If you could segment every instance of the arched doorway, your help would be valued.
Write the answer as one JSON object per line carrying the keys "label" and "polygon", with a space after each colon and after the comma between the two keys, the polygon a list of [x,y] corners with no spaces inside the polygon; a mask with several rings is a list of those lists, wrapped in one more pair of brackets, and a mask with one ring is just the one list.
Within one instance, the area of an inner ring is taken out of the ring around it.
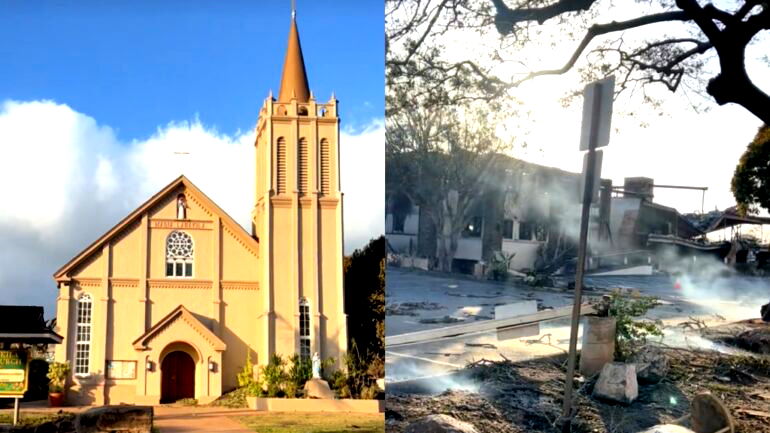
{"label": "arched doorway", "polygon": [[195,363],[192,357],[186,352],[177,350],[169,353],[164,358],[161,365],[161,403],[171,403],[186,398],[194,398],[195,388]]}

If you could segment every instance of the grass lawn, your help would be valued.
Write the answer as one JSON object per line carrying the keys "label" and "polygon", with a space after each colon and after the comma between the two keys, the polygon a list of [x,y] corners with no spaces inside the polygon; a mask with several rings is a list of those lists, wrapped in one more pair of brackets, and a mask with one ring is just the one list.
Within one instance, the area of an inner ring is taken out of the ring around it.
{"label": "grass lawn", "polygon": [[[28,427],[32,427],[51,421],[55,421],[58,419],[66,417],[72,418],[75,415],[67,414],[45,413],[33,413],[22,411],[21,412],[18,426]],[[12,412],[0,413],[0,424],[12,424],[13,418]]]}
{"label": "grass lawn", "polygon": [[352,432],[359,433],[384,433],[384,414],[326,413],[278,413],[274,412],[251,416],[234,418],[256,433],[348,433]]}

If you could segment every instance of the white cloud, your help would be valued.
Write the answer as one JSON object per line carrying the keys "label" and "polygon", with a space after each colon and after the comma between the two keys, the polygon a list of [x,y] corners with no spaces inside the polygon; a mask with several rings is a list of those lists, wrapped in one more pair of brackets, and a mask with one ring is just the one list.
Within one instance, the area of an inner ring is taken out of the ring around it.
{"label": "white cloud", "polygon": [[[16,102],[7,101],[0,105],[0,199],[0,266],[0,295],[4,304],[29,304],[44,305],[48,316],[52,316],[56,293],[51,276],[56,269],[168,183],[183,173],[244,227],[250,227],[249,219],[254,200],[254,155],[252,131],[227,135],[205,126],[197,119],[190,122],[173,122],[159,128],[153,136],[145,140],[120,143],[110,127],[101,125],[93,118],[51,101]],[[341,131],[342,181],[344,204],[345,251],[349,253],[384,232],[384,122],[380,120],[359,131],[345,130]]]}
{"label": "white cloud", "polygon": [[[377,120],[359,132],[341,131],[341,156],[342,168],[341,179],[344,196],[345,251],[352,252],[354,248],[365,245],[369,239],[384,234],[385,160],[384,144],[385,140],[384,120]],[[351,225],[359,228],[355,230],[348,230]]]}

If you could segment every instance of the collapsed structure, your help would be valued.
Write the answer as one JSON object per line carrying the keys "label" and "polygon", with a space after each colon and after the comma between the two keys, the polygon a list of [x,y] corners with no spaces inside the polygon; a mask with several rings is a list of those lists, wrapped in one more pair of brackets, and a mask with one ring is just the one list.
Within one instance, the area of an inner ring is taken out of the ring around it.
{"label": "collapsed structure", "polygon": [[[547,272],[573,270],[579,229],[582,174],[527,162],[501,155],[491,174],[486,172],[481,195],[477,197],[458,240],[452,263],[452,271],[481,275],[498,256],[508,260],[508,269],[515,271],[543,270]],[[727,240],[716,242],[709,240],[708,233],[741,224],[770,224],[770,218],[740,216],[730,211],[705,214],[682,214],[676,209],[653,202],[654,190],[657,186],[650,177],[627,177],[622,187],[614,187],[610,179],[601,179],[591,207],[589,227],[589,256],[586,267],[595,274],[649,274],[656,270],[671,271],[673,265],[680,267],[688,262],[697,263],[698,257],[709,256],[732,265],[749,262],[761,265],[767,261],[767,247],[748,246],[736,232]],[[409,201],[408,194],[389,190],[386,200],[386,235],[392,252],[408,258],[408,262],[427,269],[436,266],[438,231],[430,219],[425,217],[425,209]]]}

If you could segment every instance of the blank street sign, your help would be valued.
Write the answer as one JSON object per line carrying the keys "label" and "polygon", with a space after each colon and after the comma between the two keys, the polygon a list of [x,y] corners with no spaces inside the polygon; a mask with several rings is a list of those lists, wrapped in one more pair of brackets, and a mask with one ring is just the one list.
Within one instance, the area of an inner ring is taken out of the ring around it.
{"label": "blank street sign", "polygon": [[[533,300],[495,306],[495,319],[502,319],[532,314],[537,313],[537,302]],[[497,338],[501,341],[511,339],[515,339],[540,335],[539,323],[535,323],[527,326],[504,329],[497,328]]]}
{"label": "blank street sign", "polygon": [[[592,126],[596,128],[595,134],[596,140],[595,148],[603,147],[608,145],[610,132],[615,78],[613,76],[588,84],[584,90],[584,99],[580,146],[580,150],[584,151],[589,149],[589,145]],[[595,100],[596,92],[600,92],[599,98]],[[598,115],[598,121],[594,122],[594,115]],[[600,107],[594,107],[594,103],[598,103]]]}

